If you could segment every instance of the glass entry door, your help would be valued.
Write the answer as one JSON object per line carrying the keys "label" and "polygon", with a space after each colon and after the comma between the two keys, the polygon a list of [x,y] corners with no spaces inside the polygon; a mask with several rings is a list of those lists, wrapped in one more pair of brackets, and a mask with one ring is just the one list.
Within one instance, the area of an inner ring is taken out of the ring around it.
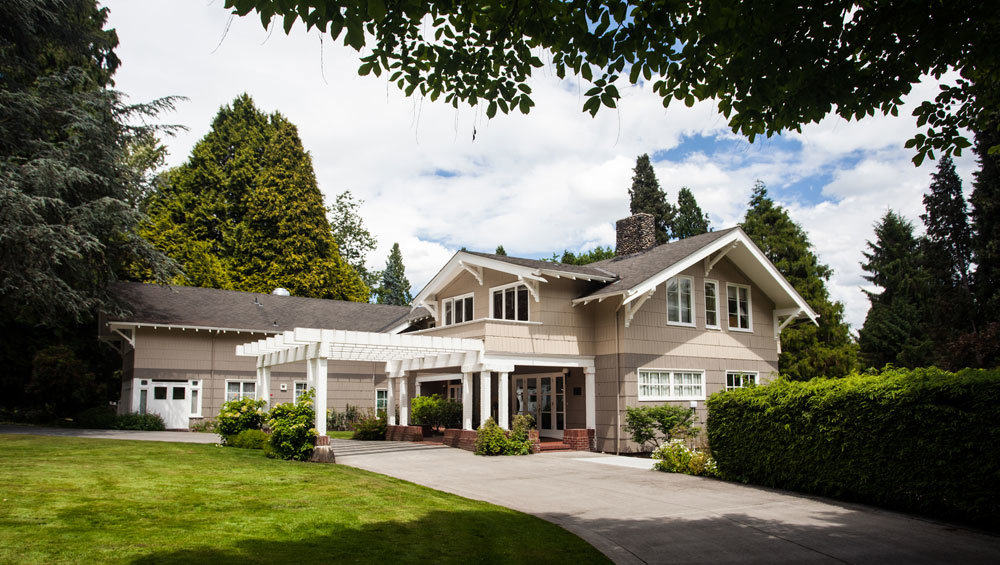
{"label": "glass entry door", "polygon": [[514,376],[513,381],[514,414],[529,414],[533,416],[537,427],[541,436],[562,438],[565,427],[565,376],[560,374],[552,375],[524,376]]}

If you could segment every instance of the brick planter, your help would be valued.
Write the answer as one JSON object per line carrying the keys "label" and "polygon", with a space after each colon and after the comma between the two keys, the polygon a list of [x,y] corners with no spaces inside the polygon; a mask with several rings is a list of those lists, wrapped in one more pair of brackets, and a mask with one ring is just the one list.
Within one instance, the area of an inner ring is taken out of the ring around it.
{"label": "brick planter", "polygon": [[564,429],[563,443],[571,449],[578,451],[596,451],[595,430],[591,429]]}
{"label": "brick planter", "polygon": [[423,440],[423,434],[421,426],[387,426],[386,433],[386,440],[393,441],[403,441],[418,442]]}
{"label": "brick planter", "polygon": [[445,445],[470,451],[475,451],[476,431],[472,430],[452,429],[444,429],[444,436],[442,441]]}

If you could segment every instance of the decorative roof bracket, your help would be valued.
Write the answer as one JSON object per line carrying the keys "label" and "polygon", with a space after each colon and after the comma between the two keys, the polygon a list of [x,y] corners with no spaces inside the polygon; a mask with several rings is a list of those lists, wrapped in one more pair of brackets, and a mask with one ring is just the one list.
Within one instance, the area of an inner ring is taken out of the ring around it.
{"label": "decorative roof bracket", "polygon": [[655,293],[656,288],[654,288],[645,293],[640,297],[631,302],[625,303],[625,317],[624,326],[629,327],[632,319],[636,313],[648,299],[652,297]]}
{"label": "decorative roof bracket", "polygon": [[705,267],[705,276],[708,276],[714,266],[731,250],[736,248],[739,244],[738,242],[733,242],[732,244],[719,251],[715,257],[706,257],[704,261]]}

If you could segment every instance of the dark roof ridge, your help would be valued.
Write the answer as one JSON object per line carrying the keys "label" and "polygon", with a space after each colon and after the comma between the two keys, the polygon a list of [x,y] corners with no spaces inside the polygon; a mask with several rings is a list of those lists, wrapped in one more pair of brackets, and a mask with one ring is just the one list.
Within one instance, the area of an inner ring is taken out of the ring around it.
{"label": "dark roof ridge", "polygon": [[717,236],[740,228],[737,226],[733,227],[710,231],[686,238],[674,240],[663,244],[658,245],[642,251],[627,255],[616,256],[589,264],[595,266],[611,264],[612,263],[637,258],[645,254],[661,250],[666,246],[673,246],[677,244],[684,243],[688,245],[692,242],[698,239],[708,239],[710,235],[713,241]]}
{"label": "dark roof ridge", "polygon": [[522,266],[530,266],[542,269],[548,269],[572,273],[574,272],[596,274],[607,277],[613,278],[617,276],[613,273],[595,266],[597,263],[592,263],[583,265],[567,264],[559,262],[504,255],[500,255],[482,252],[465,250],[465,252],[471,254],[487,258]]}
{"label": "dark roof ridge", "polygon": [[211,292],[272,297],[277,299],[288,300],[334,302],[346,304],[351,304],[362,305],[366,307],[393,308],[401,308],[412,309],[409,305],[402,306],[386,304],[380,304],[368,302],[359,302],[328,298],[320,298],[290,295],[286,296],[269,293],[236,290],[173,284],[146,283],[134,281],[114,281],[113,285],[132,285],[146,287],[153,287],[170,290],[179,289],[183,289],[198,292]]}

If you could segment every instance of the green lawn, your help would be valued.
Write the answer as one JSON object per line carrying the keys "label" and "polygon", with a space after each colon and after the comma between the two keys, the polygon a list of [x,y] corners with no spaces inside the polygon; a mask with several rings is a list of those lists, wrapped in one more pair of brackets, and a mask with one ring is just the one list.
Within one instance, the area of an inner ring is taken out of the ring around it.
{"label": "green lawn", "polygon": [[345,439],[351,439],[354,433],[353,431],[350,430],[346,431],[328,431],[326,435],[332,438]]}
{"label": "green lawn", "polygon": [[383,562],[588,563],[608,561],[596,549],[559,527],[532,516],[349,467],[268,460],[258,451],[202,445],[13,435],[0,436],[0,563],[131,562],[139,563],[316,562]]}

